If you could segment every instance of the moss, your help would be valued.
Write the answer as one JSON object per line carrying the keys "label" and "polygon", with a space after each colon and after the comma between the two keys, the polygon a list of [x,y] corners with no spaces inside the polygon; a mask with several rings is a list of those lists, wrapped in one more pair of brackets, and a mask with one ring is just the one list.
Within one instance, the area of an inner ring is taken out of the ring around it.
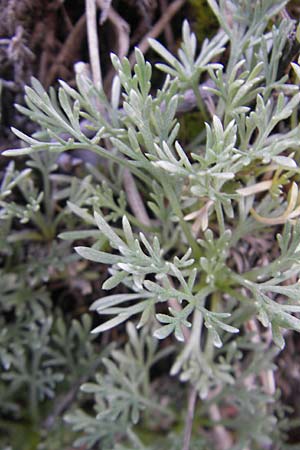
{"label": "moss", "polygon": [[191,10],[190,19],[193,25],[193,29],[197,36],[200,43],[206,38],[209,38],[214,35],[219,26],[218,22],[215,16],[209,6],[207,0],[189,0]]}
{"label": "moss", "polygon": [[195,139],[203,129],[204,127],[203,119],[199,111],[194,111],[192,112],[186,113],[180,117],[179,122],[180,122],[180,126],[179,139],[182,144],[186,144],[189,143]]}

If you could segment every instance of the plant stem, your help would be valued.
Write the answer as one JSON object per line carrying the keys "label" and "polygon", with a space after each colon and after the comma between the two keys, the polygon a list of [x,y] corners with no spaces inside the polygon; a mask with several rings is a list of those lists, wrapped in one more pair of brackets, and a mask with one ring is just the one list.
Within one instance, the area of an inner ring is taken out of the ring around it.
{"label": "plant stem", "polygon": [[[151,178],[147,176],[144,172],[139,169],[134,165],[134,161],[129,160],[125,158],[118,156],[111,151],[107,151],[105,148],[95,144],[88,145],[86,148],[92,151],[101,157],[116,163],[122,167],[128,168],[132,174],[139,178],[142,182],[152,188],[152,182]],[[78,148],[82,148],[82,144],[78,144]],[[72,148],[76,148],[74,144]]]}
{"label": "plant stem", "polygon": [[[214,353],[214,345],[212,335],[210,331],[208,331],[205,348],[204,352],[207,360],[212,361],[213,361]],[[211,304],[211,311],[216,313],[218,309],[218,305],[220,301],[220,296],[221,298],[220,292],[217,291],[212,294],[211,299],[212,297]]]}
{"label": "plant stem", "polygon": [[95,0],[86,0],[86,11],[87,23],[88,45],[93,80],[95,85],[98,89],[102,89],[102,80],[100,60],[99,45],[98,41],[97,28],[97,14]]}
{"label": "plant stem", "polygon": [[182,450],[190,450],[190,444],[192,433],[192,428],[195,410],[197,398],[197,391],[195,387],[192,387],[189,394],[188,401],[188,406],[186,420],[184,434],[184,438]]}
{"label": "plant stem", "polygon": [[49,227],[52,222],[53,216],[53,204],[51,196],[51,188],[49,176],[50,174],[46,168],[47,167],[43,167],[42,173],[44,190],[44,196],[43,201],[44,199],[44,204],[47,220],[47,221],[49,223]]}
{"label": "plant stem", "polygon": [[191,232],[190,227],[187,222],[183,218],[183,214],[180,207],[177,197],[172,187],[165,181],[161,179],[161,183],[172,208],[173,212],[178,218],[183,232],[193,252],[193,256],[195,259],[199,259],[201,255],[201,251],[196,241]]}
{"label": "plant stem", "polygon": [[148,399],[140,395],[139,398],[140,402],[154,411],[156,411],[163,414],[163,415],[167,415],[169,417],[174,418],[174,415],[172,411],[166,407],[164,407],[160,405],[155,402]]}
{"label": "plant stem", "polygon": [[35,353],[33,353],[33,359],[31,367],[31,379],[29,387],[29,403],[31,419],[33,424],[36,425],[38,420],[38,408],[37,387],[36,383],[37,379],[38,369],[40,358],[40,352],[39,350]]}
{"label": "plant stem", "polygon": [[216,200],[215,205],[215,209],[218,222],[219,226],[219,233],[221,237],[225,232],[225,229],[224,216],[221,204],[219,200]]}
{"label": "plant stem", "polygon": [[199,90],[199,86],[197,82],[193,81],[192,86],[193,91],[195,95],[197,103],[197,105],[202,115],[204,121],[208,121],[209,120],[205,106],[201,95]]}
{"label": "plant stem", "polygon": [[38,211],[34,213],[35,214],[31,217],[31,221],[35,223],[37,227],[42,231],[43,236],[46,240],[50,240],[53,239],[54,234],[53,225],[52,223],[46,223],[45,218],[41,213],[42,212]]}

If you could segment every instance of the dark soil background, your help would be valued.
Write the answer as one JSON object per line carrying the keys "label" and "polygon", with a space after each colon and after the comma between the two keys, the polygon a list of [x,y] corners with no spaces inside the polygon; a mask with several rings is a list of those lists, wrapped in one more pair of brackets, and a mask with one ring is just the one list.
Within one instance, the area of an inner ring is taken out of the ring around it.
{"label": "dark soil background", "polygon": [[[86,26],[85,5],[84,0],[0,0],[0,85],[1,91],[0,151],[21,145],[9,129],[13,126],[29,133],[34,130],[34,125],[16,111],[13,103],[23,103],[24,86],[30,83],[30,76],[38,78],[45,88],[57,85],[57,79],[62,79],[75,86],[74,64],[80,62],[89,63]],[[113,73],[109,56],[110,52],[130,56],[135,45],[142,45],[148,60],[155,62],[155,55],[144,47],[144,37],[149,34],[162,42],[172,51],[176,51],[181,35],[181,25],[184,18],[188,19],[200,42],[206,37],[210,37],[219,26],[204,0],[117,0],[111,1],[101,0],[102,8],[98,10],[100,24],[98,29],[100,46],[102,72],[105,89],[109,92]],[[278,387],[281,389],[284,401],[294,409],[293,417],[300,417],[300,336],[294,333],[287,336],[287,347],[280,355],[277,362],[278,369],[276,373]],[[300,4],[299,0],[289,3],[287,10],[292,18],[300,19]],[[300,441],[300,430],[295,429],[289,440],[294,443]],[[0,166],[4,167],[8,160],[0,155]],[[154,74],[154,85],[159,86],[161,80]],[[183,130],[188,134],[187,125],[183,122]],[[113,14],[107,12],[111,3]]]}

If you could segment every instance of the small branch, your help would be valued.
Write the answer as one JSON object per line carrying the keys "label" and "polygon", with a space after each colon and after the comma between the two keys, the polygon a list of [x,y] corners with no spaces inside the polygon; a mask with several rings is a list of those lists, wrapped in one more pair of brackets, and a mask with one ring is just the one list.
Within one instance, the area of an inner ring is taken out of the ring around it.
{"label": "small branch", "polygon": [[[267,369],[260,372],[259,376],[264,390],[268,395],[274,395],[276,390],[276,385],[274,373],[272,369]],[[255,333],[251,339],[253,343],[259,344],[262,340],[261,339],[260,332],[256,318],[252,318],[246,323],[245,328],[248,333]],[[269,330],[270,335],[272,330]],[[272,342],[272,337],[269,341]]]}
{"label": "small branch", "polygon": [[[190,443],[192,435],[192,429],[194,418],[195,410],[197,399],[197,390],[195,386],[191,386],[188,398],[188,403],[187,414],[185,424],[183,444],[182,450],[190,450]],[[168,305],[179,312],[182,308],[178,302],[175,298],[170,298],[168,301]],[[191,341],[191,331],[187,328],[183,326],[182,330],[186,344]],[[171,278],[169,280],[172,286],[173,284]],[[199,325],[198,323],[198,328],[202,328]]]}
{"label": "small branch", "polygon": [[102,80],[100,60],[100,56],[98,39],[97,28],[96,7],[95,0],[86,0],[86,10],[87,28],[88,40],[89,56],[91,67],[93,81],[97,88],[102,89]]}
{"label": "small branch", "polygon": [[76,398],[81,385],[87,381],[89,377],[93,375],[100,365],[102,361],[102,357],[97,357],[95,361],[86,372],[84,375],[83,375],[71,385],[69,390],[64,396],[58,397],[57,401],[54,405],[53,409],[43,422],[41,426],[49,432],[53,427],[57,418],[61,416],[64,412],[68,410]]}
{"label": "small branch", "polygon": [[[182,309],[181,305],[178,302],[176,298],[169,298],[168,301],[168,305],[173,309],[178,312],[180,312]],[[188,343],[186,342],[190,341],[191,336],[191,332],[190,329],[183,325],[182,330],[185,342]],[[174,287],[174,285],[171,277],[169,276],[168,275],[168,279],[171,286]]]}
{"label": "small branch", "polygon": [[290,21],[292,20],[291,17],[288,12],[285,6],[279,13],[279,15],[280,15],[282,19],[286,19]]}
{"label": "small branch", "polygon": [[108,16],[109,11],[111,7],[112,0],[96,0],[97,4],[99,5],[102,10],[100,20],[100,25],[102,25],[106,20]]}
{"label": "small branch", "polygon": [[[168,48],[171,50],[174,45],[175,40],[174,37],[170,23],[169,21],[165,26],[164,33]],[[167,0],[160,0],[160,5],[161,15],[164,16],[166,12],[168,6],[167,4]]]}
{"label": "small branch", "polygon": [[[162,32],[173,17],[185,3],[185,0],[176,0],[172,2],[166,10],[164,14],[156,23],[149,32],[144,37],[139,43],[138,47],[143,54],[148,50],[149,46],[148,39],[151,38],[156,38]],[[135,55],[133,51],[128,59],[133,67],[135,61]]]}
{"label": "small branch", "polygon": [[70,406],[74,401],[80,388],[84,381],[86,381],[86,377],[82,377],[76,382],[74,384],[66,394],[62,397],[57,399],[57,403],[56,403],[52,412],[47,416],[42,425],[48,431],[52,429],[58,417],[60,417]]}
{"label": "small branch", "polygon": [[[229,450],[231,449],[233,444],[231,436],[227,431],[223,425],[216,425],[214,428],[214,434],[216,442],[217,449],[220,450]],[[217,405],[216,404],[212,404],[209,409],[210,416],[213,421],[218,422],[221,420],[221,416],[220,411]]]}
{"label": "small branch", "polygon": [[45,78],[45,86],[50,86],[53,82],[59,72],[61,66],[66,65],[66,61],[72,60],[78,49],[78,43],[82,38],[85,32],[86,18],[85,14],[83,14],[76,23],[73,28],[70,32],[64,44],[57,57],[55,64],[53,64],[48,74]]}
{"label": "small branch", "polygon": [[[108,18],[113,25],[116,29],[117,38],[118,42],[118,57],[121,59],[127,55],[129,49],[130,43],[129,35],[130,31],[130,28],[127,22],[110,6],[108,13]],[[97,0],[99,2],[103,0]]]}
{"label": "small branch", "polygon": [[[197,398],[197,390],[194,385],[190,391],[188,401],[188,409],[186,418],[184,434],[184,438],[182,450],[190,450],[190,442],[192,435],[192,428]],[[223,425],[217,425],[213,427],[213,431],[218,450],[230,450],[233,443],[231,435],[226,429]],[[221,419],[221,414],[217,404],[212,404],[209,409],[209,414],[211,418],[214,422],[219,422]],[[183,332],[185,340],[190,343],[193,338],[189,329],[185,328]],[[175,299],[169,299],[168,304],[172,307],[176,307],[176,311],[182,308]],[[201,327],[198,322],[197,332],[196,337]],[[199,341],[199,336],[195,338]]]}
{"label": "small branch", "polygon": [[189,394],[188,403],[187,415],[186,418],[184,434],[184,438],[182,450],[190,450],[190,444],[192,433],[192,429],[194,417],[195,409],[197,398],[197,391],[195,387],[192,387]]}
{"label": "small branch", "polygon": [[[100,19],[100,25],[104,24],[103,23],[103,13],[105,13],[105,19],[107,18],[113,25],[115,29],[115,33],[117,41],[117,50],[116,52],[120,60],[121,59],[128,54],[130,44],[130,40],[129,36],[130,32],[130,28],[128,24],[118,13],[111,5],[109,1],[107,4],[107,0],[96,0],[98,6],[102,9],[102,13]],[[106,92],[110,90],[111,86],[112,80],[115,74],[115,71],[113,67],[111,67],[106,76],[104,82],[104,89]],[[109,4],[109,8],[107,9],[108,4]]]}
{"label": "small branch", "polygon": [[128,202],[131,209],[136,218],[143,224],[150,227],[151,226],[151,222],[140,194],[136,186],[135,181],[132,175],[128,169],[125,169],[123,175],[123,183],[125,191],[127,195]]}
{"label": "small branch", "polygon": [[59,9],[60,9],[62,14],[62,16],[64,20],[65,25],[68,32],[71,32],[73,28],[73,25],[71,20],[68,14],[65,6],[63,3],[64,0],[60,3],[58,10]]}

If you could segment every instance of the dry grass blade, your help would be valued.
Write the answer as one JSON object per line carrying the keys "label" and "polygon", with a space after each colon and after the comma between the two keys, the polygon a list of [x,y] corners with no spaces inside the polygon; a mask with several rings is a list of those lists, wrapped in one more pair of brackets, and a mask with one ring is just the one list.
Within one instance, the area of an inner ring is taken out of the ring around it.
{"label": "dry grass blade", "polygon": [[98,37],[97,31],[96,6],[95,0],[86,0],[86,12],[87,28],[88,40],[89,54],[93,80],[95,85],[100,89],[102,88],[102,79],[101,70],[100,57]]}

